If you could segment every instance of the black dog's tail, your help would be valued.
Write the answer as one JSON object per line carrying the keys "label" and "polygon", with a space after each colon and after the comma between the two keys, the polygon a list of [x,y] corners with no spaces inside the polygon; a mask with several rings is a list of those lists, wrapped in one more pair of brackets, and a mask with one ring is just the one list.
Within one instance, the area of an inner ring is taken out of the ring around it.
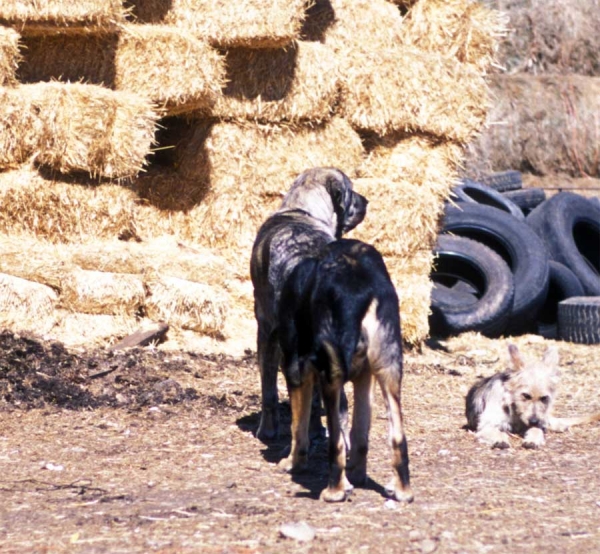
{"label": "black dog's tail", "polygon": [[338,341],[327,338],[329,337],[319,336],[316,341],[314,353],[311,357],[311,361],[317,370],[320,376],[324,377],[330,382],[338,381],[345,382],[349,374],[349,363],[339,345]]}

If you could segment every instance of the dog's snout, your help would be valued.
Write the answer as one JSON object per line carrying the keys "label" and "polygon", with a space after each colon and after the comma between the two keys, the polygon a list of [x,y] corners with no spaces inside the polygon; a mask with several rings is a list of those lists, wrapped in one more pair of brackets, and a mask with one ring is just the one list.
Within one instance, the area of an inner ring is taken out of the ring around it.
{"label": "dog's snout", "polygon": [[529,425],[532,427],[536,427],[542,429],[543,429],[543,422],[535,415],[529,418]]}

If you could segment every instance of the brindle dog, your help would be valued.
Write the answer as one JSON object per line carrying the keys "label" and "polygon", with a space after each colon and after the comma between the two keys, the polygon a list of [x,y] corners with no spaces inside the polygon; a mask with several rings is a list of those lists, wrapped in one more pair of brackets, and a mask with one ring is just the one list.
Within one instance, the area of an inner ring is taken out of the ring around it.
{"label": "brindle dog", "polygon": [[[403,427],[401,404],[402,348],[398,297],[382,257],[375,248],[360,241],[341,239],[325,246],[319,259],[307,259],[297,265],[284,286],[279,307],[280,338],[283,357],[283,370],[289,390],[292,414],[292,445],[290,457],[280,463],[284,470],[293,472],[305,468],[308,452],[308,430],[313,384],[319,382],[326,412],[329,435],[329,484],[320,497],[330,502],[343,501],[352,489],[352,484],[363,485],[367,478],[367,459],[373,384],[376,379],[382,390],[389,417],[389,432],[394,476],[385,489],[388,494],[399,501],[412,502],[413,496],[410,488],[408,449]],[[346,471],[346,442],[340,422],[340,402],[343,386],[346,381],[352,381],[354,388],[354,404],[347,478]]]}
{"label": "brindle dog", "polygon": [[312,168],[299,175],[284,198],[279,209],[265,221],[259,230],[252,251],[250,269],[254,288],[255,314],[258,326],[257,351],[261,377],[262,395],[262,413],[257,435],[262,440],[275,438],[278,433],[279,418],[278,413],[277,374],[281,357],[278,335],[278,307],[283,284],[297,264],[305,258],[318,255],[324,246],[358,225],[366,215],[367,199],[352,190],[352,181],[341,171],[334,168]]}

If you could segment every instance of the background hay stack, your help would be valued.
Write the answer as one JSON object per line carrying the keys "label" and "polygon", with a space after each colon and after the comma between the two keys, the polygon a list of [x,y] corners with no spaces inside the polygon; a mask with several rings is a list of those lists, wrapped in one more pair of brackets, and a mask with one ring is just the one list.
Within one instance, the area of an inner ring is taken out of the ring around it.
{"label": "background hay stack", "polygon": [[506,12],[509,18],[509,35],[500,47],[499,60],[507,72],[495,76],[492,83],[494,104],[489,114],[487,128],[469,149],[466,161],[466,174],[474,178],[483,173],[513,169],[522,170],[525,185],[545,188],[548,196],[561,189],[592,196],[600,192],[600,167],[598,161],[599,122],[598,83],[600,76],[600,33],[600,6],[597,0],[585,0],[578,2],[531,0],[526,1],[486,0],[485,4]]}
{"label": "background hay stack", "polygon": [[[167,320],[179,339],[188,330],[223,341],[244,331],[244,349],[254,344],[254,321],[248,269],[249,251],[259,224],[274,210],[296,176],[310,166],[337,166],[355,180],[355,188],[370,198],[369,216],[354,234],[381,249],[400,292],[405,341],[418,345],[428,334],[431,251],[443,202],[456,176],[464,145],[480,129],[487,110],[487,86],[483,76],[492,61],[499,27],[497,15],[468,0],[395,2],[380,0],[259,1],[135,0],[124,6],[98,0],[72,8],[59,1],[47,5],[61,11],[22,12],[0,7],[0,21],[24,30],[15,91],[52,91],[48,106],[6,87],[1,91],[11,108],[0,108],[5,126],[0,128],[0,162],[7,170],[0,175],[0,227],[7,245],[0,270],[52,287],[57,295],[54,336],[65,337],[89,320],[89,333],[80,340],[106,341],[101,322],[120,335],[146,318]],[[20,263],[13,249],[15,239],[45,263]],[[79,175],[76,183],[48,175],[48,168],[63,174],[87,174],[97,179],[95,187]],[[76,115],[68,128],[63,105]],[[69,100],[75,93],[92,97],[80,103]],[[164,248],[156,240],[165,234],[170,242]],[[110,286],[125,279],[131,286]],[[250,322],[242,331],[233,324]]]}

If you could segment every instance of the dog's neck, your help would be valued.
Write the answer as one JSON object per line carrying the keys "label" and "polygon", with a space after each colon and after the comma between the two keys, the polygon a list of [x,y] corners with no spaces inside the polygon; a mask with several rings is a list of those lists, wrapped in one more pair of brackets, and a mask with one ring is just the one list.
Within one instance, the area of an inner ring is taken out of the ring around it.
{"label": "dog's neck", "polygon": [[328,232],[335,236],[337,229],[337,217],[332,203],[331,198],[324,188],[319,187],[308,190],[304,189],[300,192],[294,189],[290,190],[284,198],[280,207],[275,213],[282,213],[300,210],[306,213],[326,226]]}

